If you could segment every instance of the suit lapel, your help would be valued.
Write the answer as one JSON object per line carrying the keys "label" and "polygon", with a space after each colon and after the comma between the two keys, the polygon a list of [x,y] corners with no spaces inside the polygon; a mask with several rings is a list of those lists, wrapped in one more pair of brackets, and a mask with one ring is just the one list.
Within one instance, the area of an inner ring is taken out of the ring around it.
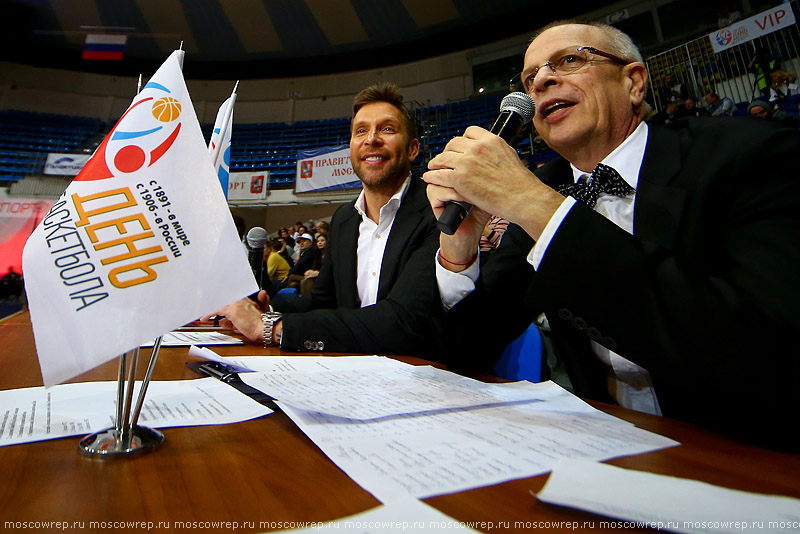
{"label": "suit lapel", "polygon": [[681,170],[681,145],[679,133],[666,128],[649,126],[648,131],[648,141],[641,169],[637,188],[634,212],[634,235],[640,238],[657,242],[667,247],[672,248],[682,215],[686,194],[685,190],[669,186]]}
{"label": "suit lapel", "polygon": [[357,269],[357,244],[361,219],[352,202],[347,214],[333,230],[336,234],[336,242],[330,244],[337,251],[332,258],[334,262],[333,269],[337,301],[340,307],[352,309],[359,307],[356,279]]}
{"label": "suit lapel", "polygon": [[382,261],[377,300],[384,299],[393,286],[397,270],[403,253],[407,250],[409,241],[422,219],[420,209],[427,206],[424,183],[418,178],[411,176],[408,191],[402,200],[391,229],[384,253]]}

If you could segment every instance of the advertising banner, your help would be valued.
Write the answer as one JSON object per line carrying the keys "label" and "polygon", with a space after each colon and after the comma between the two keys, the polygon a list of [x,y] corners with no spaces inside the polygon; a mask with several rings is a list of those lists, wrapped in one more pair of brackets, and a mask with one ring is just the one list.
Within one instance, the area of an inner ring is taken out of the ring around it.
{"label": "advertising banner", "polygon": [[228,189],[228,201],[250,201],[265,200],[268,188],[269,171],[259,171],[261,172],[247,173],[237,172],[229,174]]}
{"label": "advertising banner", "polygon": [[718,30],[708,35],[712,47],[715,53],[725,50],[795,24],[795,17],[789,4],[784,4]]}
{"label": "advertising banner", "polygon": [[76,176],[90,158],[90,154],[49,153],[44,168],[44,174]]}
{"label": "advertising banner", "polygon": [[11,197],[6,197],[0,193],[0,276],[8,272],[9,267],[13,268],[15,272],[21,273],[23,248],[29,236],[54,204],[54,200],[46,199]]}
{"label": "advertising banner", "polygon": [[330,147],[298,152],[295,193],[324,190],[353,188],[360,186],[360,182],[354,172],[350,160],[350,152],[348,145]]}

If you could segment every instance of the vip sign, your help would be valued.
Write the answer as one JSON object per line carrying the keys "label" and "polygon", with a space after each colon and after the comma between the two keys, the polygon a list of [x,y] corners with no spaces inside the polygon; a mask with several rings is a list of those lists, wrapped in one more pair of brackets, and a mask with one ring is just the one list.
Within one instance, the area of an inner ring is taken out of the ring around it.
{"label": "vip sign", "polygon": [[715,54],[725,50],[795,24],[795,18],[791,8],[787,3],[783,5],[761,13],[707,35]]}

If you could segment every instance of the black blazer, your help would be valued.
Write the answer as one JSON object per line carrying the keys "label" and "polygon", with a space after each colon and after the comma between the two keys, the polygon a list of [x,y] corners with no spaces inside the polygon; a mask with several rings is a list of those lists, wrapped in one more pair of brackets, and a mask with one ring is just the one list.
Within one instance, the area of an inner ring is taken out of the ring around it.
{"label": "black blazer", "polygon": [[289,272],[289,275],[295,275],[304,276],[305,272],[314,268],[315,248],[313,241],[309,247],[302,251],[296,262]]}
{"label": "black blazer", "polygon": [[381,268],[377,304],[361,309],[356,286],[357,244],[361,218],[351,202],[339,208],[332,218],[324,260],[311,295],[283,303],[280,311],[287,312],[283,320],[282,348],[290,350],[320,350],[340,352],[360,352],[386,354],[407,354],[428,357],[436,356],[432,314],[435,304],[440,308],[438,291],[430,289],[435,287],[434,258],[438,245],[439,232],[425,192],[426,184],[418,178],[412,177],[407,191],[401,202],[386,245]]}
{"label": "black blazer", "polygon": [[[605,373],[590,348],[592,339],[650,371],[664,415],[719,428],[774,447],[798,449],[797,442],[789,443],[783,429],[800,415],[797,392],[800,373],[800,181],[800,132],[747,117],[683,119],[662,127],[651,126],[635,199],[633,236],[586,206],[577,203],[563,220],[528,288],[525,305],[535,313],[544,311],[549,319],[554,347],[563,360],[577,394],[608,401]],[[524,257],[533,242],[517,228],[508,235],[521,248],[516,257],[499,255],[482,270],[482,292],[504,291],[497,271],[531,273]],[[546,183],[553,186],[573,180],[569,164],[560,158],[535,172]],[[512,298],[508,308],[516,310],[520,299]]]}

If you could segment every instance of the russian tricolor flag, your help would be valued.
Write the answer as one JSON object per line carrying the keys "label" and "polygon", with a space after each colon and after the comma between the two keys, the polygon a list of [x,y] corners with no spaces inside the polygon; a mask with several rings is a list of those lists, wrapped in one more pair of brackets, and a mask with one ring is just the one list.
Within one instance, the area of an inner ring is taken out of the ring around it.
{"label": "russian tricolor flag", "polygon": [[88,60],[122,60],[127,39],[127,35],[95,34],[87,34],[84,49],[82,54],[82,58]]}

